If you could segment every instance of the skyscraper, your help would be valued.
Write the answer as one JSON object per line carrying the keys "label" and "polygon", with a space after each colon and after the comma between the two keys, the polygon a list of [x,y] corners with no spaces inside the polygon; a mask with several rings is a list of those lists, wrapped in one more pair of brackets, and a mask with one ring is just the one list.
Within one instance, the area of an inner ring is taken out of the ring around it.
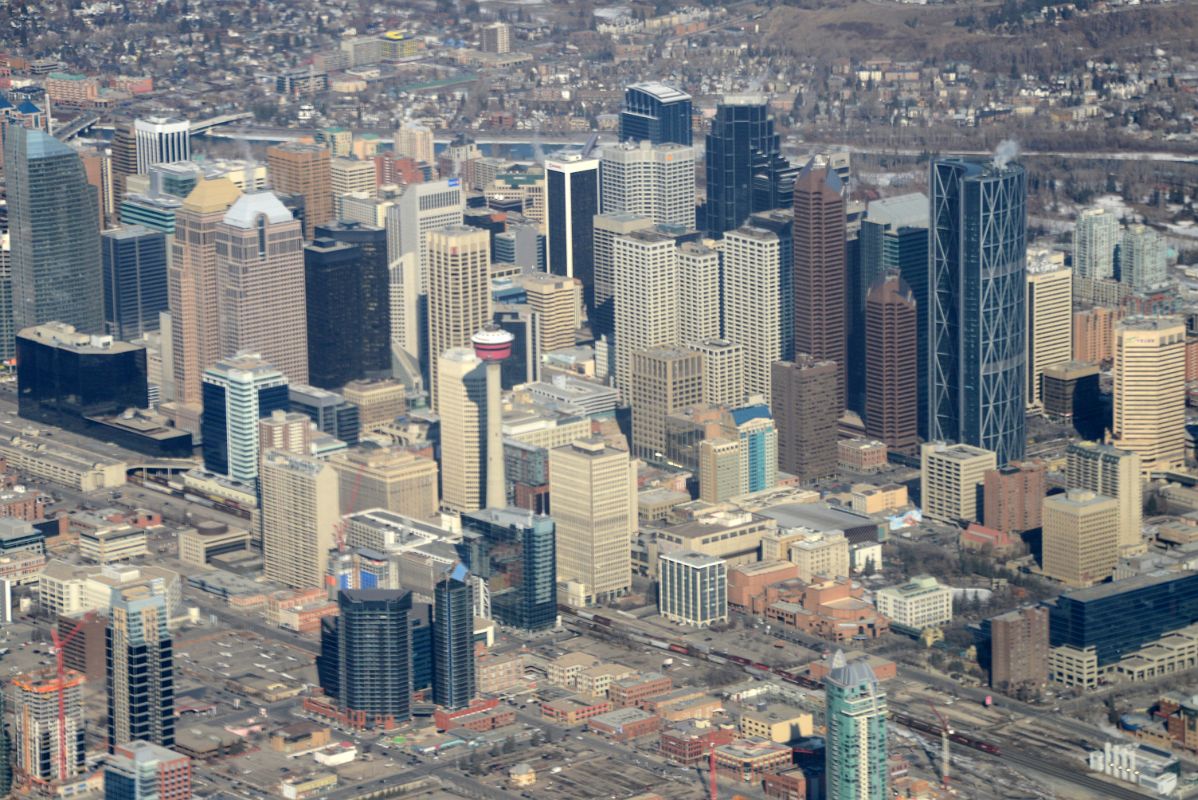
{"label": "skyscraper", "polygon": [[[40,671],[18,675],[11,680],[9,697],[13,702],[13,735],[16,753],[15,772],[18,784],[44,791],[71,781],[82,773],[86,765],[86,741],[83,698],[84,675],[71,669],[66,669],[60,678],[52,668]],[[60,702],[62,715],[60,724]]]}
{"label": "skyscraper", "polygon": [[890,797],[888,786],[889,776],[886,729],[887,710],[886,695],[865,658],[848,662],[843,652],[838,650],[832,658],[829,672],[825,680],[827,737],[825,752],[826,766],[826,797],[830,800],[886,800]]}
{"label": "skyscraper", "polygon": [[321,687],[336,698],[338,709],[353,728],[389,729],[410,719],[411,709],[413,647],[410,617],[412,609],[411,592],[398,590],[366,589],[339,591],[337,600],[340,612],[332,626],[322,629],[322,655],[317,658]]}
{"label": "skyscraper", "polygon": [[707,196],[705,229],[710,237],[719,238],[726,232],[744,224],[752,212],[792,206],[795,171],[781,154],[780,139],[774,128],[774,121],[765,98],[758,96],[725,97],[718,107],[706,140],[706,176]]}
{"label": "skyscraper", "polygon": [[79,154],[47,133],[11,125],[4,142],[12,271],[12,310],[14,331],[49,321],[62,321],[88,333],[102,333],[104,325],[102,275],[98,202],[94,188],[89,185]]}
{"label": "skyscraper", "polygon": [[620,117],[620,139],[637,141],[646,140],[655,144],[669,142],[689,146],[693,143],[692,122],[692,99],[690,95],[677,89],[659,82],[644,82],[631,85],[625,88],[624,108]]}
{"label": "skyscraper", "polygon": [[770,408],[762,402],[734,409],[730,413],[733,428],[729,432],[739,443],[740,493],[750,493],[772,489],[776,486],[779,461],[779,433]]}
{"label": "skyscraper", "polygon": [[441,353],[438,359],[438,407],[441,420],[441,450],[442,506],[454,511],[469,512],[486,506],[484,471],[488,460],[486,431],[487,427],[487,384],[485,368],[471,347],[453,347]]}
{"label": "skyscraper", "polygon": [[493,617],[502,624],[528,631],[546,630],[554,626],[557,617],[556,596],[557,574],[555,535],[555,524],[551,517],[536,514],[520,508],[488,508],[462,516],[463,531],[480,536],[485,563],[470,563],[471,572],[486,579]]}
{"label": "skyscraper", "polygon": [[116,124],[110,150],[110,154],[113,188],[113,206],[119,207],[126,193],[127,178],[138,173],[136,136],[133,122],[125,122]]}
{"label": "skyscraper", "polygon": [[1185,468],[1185,325],[1179,318],[1161,317],[1131,317],[1118,322],[1115,329],[1114,388],[1113,443],[1118,447],[1136,452],[1141,460],[1141,477],[1147,479],[1154,472]]}
{"label": "skyscraper", "polygon": [[484,362],[486,374],[486,402],[484,435],[485,447],[485,500],[487,507],[500,508],[507,506],[507,497],[502,427],[501,371],[503,361],[511,357],[513,336],[490,322],[471,337],[475,356]]}
{"label": "skyscraper", "polygon": [[1108,279],[1114,277],[1114,257],[1119,241],[1119,223],[1113,212],[1109,209],[1091,208],[1082,211],[1079,215],[1073,231],[1073,270],[1079,277],[1095,279]]}
{"label": "skyscraper", "polygon": [[672,238],[653,230],[638,230],[614,239],[614,249],[615,385],[627,391],[631,386],[631,355],[634,351],[679,343],[677,249]]}
{"label": "skyscraper", "polygon": [[390,279],[386,232],[384,228],[353,222],[344,222],[325,226],[316,226],[316,238],[323,238],[352,245],[357,248],[359,254],[355,271],[347,277],[357,286],[350,298],[351,304],[357,311],[361,319],[352,324],[360,355],[360,363],[355,363],[355,369],[361,373],[356,378],[378,378],[391,376],[390,338],[391,334]]}
{"label": "skyscraper", "polygon": [[520,276],[519,283],[525,292],[527,305],[538,314],[538,351],[545,353],[574,346],[577,332],[582,323],[582,298],[581,283],[575,278],[565,278],[541,272],[531,272]]}
{"label": "skyscraper", "polygon": [[108,712],[108,747],[111,754],[117,746],[140,740],[166,747],[173,747],[175,742],[175,708],[173,662],[173,642],[168,626],[168,615],[165,588],[157,578],[143,583],[114,588],[109,606],[109,617],[106,638]]}
{"label": "skyscraper", "polygon": [[379,364],[374,342],[366,341],[365,330],[368,317],[363,308],[364,283],[361,279],[363,253],[356,245],[319,237],[304,247],[305,285],[309,379],[314,386],[333,390],[353,380],[366,377],[363,361],[368,349],[375,358],[375,365]]}
{"label": "skyscraper", "polygon": [[173,372],[177,403],[198,408],[201,401],[201,375],[221,357],[215,230],[229,208],[242,194],[227,178],[201,180],[183,202],[176,214],[176,234],[172,241],[172,255],[168,269],[168,303],[171,315],[171,348],[174,362],[169,366]]}
{"label": "skyscraper", "polygon": [[430,384],[434,409],[439,409],[438,360],[450,348],[471,346],[471,337],[491,320],[490,250],[489,235],[485,230],[459,225],[428,233],[428,321],[427,338],[430,362]]}
{"label": "skyscraper", "polygon": [[1002,160],[988,161],[937,157],[931,164],[931,208],[929,316],[929,436],[934,439],[961,442],[995,451],[999,464],[1022,459],[1025,447],[1026,302],[1026,181],[1023,166]]}
{"label": "skyscraper", "polygon": [[771,365],[782,358],[781,325],[778,262],[779,238],[773,233],[756,227],[743,227],[726,234],[724,238],[724,336],[743,348],[744,374],[744,389],[747,394],[760,394],[768,400],[771,392]]}
{"label": "skyscraper", "polygon": [[685,242],[677,247],[677,256],[679,279],[679,341],[688,344],[719,338],[721,330],[720,309],[720,256],[715,250],[695,242]]}
{"label": "skyscraper", "polygon": [[917,367],[917,318],[919,310],[911,290],[896,273],[881,276],[870,289],[865,305],[865,425],[867,435],[884,442],[890,450],[908,455],[915,455],[918,446]]}
{"label": "skyscraper", "polygon": [[583,283],[583,298],[588,311],[594,309],[595,293],[593,217],[599,213],[599,160],[578,156],[569,156],[547,161],[545,167],[547,185],[546,194],[548,272],[558,275],[577,278]]}
{"label": "skyscraper", "polygon": [[469,705],[477,690],[473,636],[474,604],[468,569],[459,563],[439,578],[434,588],[434,659],[433,701],[446,709],[459,709]]}
{"label": "skyscraper", "polygon": [[1028,264],[1026,305],[1027,321],[1026,392],[1028,409],[1042,410],[1042,377],[1046,366],[1070,361],[1072,357],[1072,271],[1065,267],[1062,258],[1040,257]]}
{"label": "skyscraper", "polygon": [[104,232],[102,239],[105,332],[118,339],[128,341],[159,329],[159,313],[168,310],[166,238],[164,234],[138,225],[134,225]]}
{"label": "skyscraper", "polygon": [[802,481],[808,482],[835,474],[837,466],[837,433],[836,422],[839,415],[836,399],[838,366],[835,362],[818,360],[801,354],[794,362],[778,361],[772,363],[772,411],[778,430],[778,464],[780,469],[794,475]]}
{"label": "skyscraper", "polygon": [[221,346],[224,355],[247,351],[259,353],[295,383],[308,384],[308,369],[303,246],[299,223],[272,192],[242,195],[234,202],[215,229],[215,240]]}
{"label": "skyscraper", "polygon": [[[13,785],[12,742],[7,725],[0,721],[0,796],[8,796],[12,790]],[[5,704],[4,693],[0,691],[0,720],[5,719]]]}
{"label": "skyscraper", "polygon": [[1142,548],[1141,526],[1143,510],[1140,459],[1137,453],[1094,442],[1075,442],[1068,447],[1066,473],[1069,486],[1085,489],[1095,493],[1115,498],[1119,504],[1119,548],[1124,555]]}
{"label": "skyscraper", "polygon": [[294,588],[306,589],[324,586],[329,551],[333,546],[340,513],[337,471],[325,461],[305,455],[295,455],[279,450],[269,450],[262,454],[260,481],[260,512],[262,523],[263,575],[270,581]]}
{"label": "skyscraper", "polygon": [[435,163],[434,148],[434,140],[432,131],[428,128],[409,121],[400,126],[396,131],[394,137],[394,147],[396,154],[412,158],[418,162],[423,162],[431,165]]}
{"label": "skyscraper", "polygon": [[317,226],[325,225],[333,221],[331,174],[331,156],[328,148],[318,145],[295,142],[289,142],[267,148],[267,161],[272,187],[277,193],[303,195],[305,215],[302,238],[311,238]]}
{"label": "skyscraper", "polygon": [[845,305],[845,207],[840,179],[832,169],[816,169],[813,159],[800,173],[794,184],[794,224],[793,233],[795,354],[808,354],[818,360],[831,361],[837,364],[837,408],[842,411],[845,404],[846,338]]}
{"label": "skyscraper", "polygon": [[597,215],[593,221],[594,275],[594,307],[590,313],[592,331],[597,340],[602,336],[609,340],[614,336],[615,316],[615,238],[640,230],[646,230],[654,227],[651,219],[630,214]]}
{"label": "skyscraper", "polygon": [[689,231],[695,227],[695,175],[694,152],[691,147],[672,143],[655,145],[647,140],[604,149],[600,163],[602,214],[629,213],[649,218],[656,224],[678,225]]}
{"label": "skyscraper", "polygon": [[721,405],[733,408],[740,406],[745,398],[745,389],[744,354],[742,346],[727,339],[710,338],[687,343],[689,347],[699,353],[703,359],[703,403],[711,405]]}
{"label": "skyscraper", "polygon": [[629,400],[632,411],[632,450],[635,457],[661,462],[666,451],[665,418],[668,414],[699,404],[702,400],[703,359],[700,353],[677,346],[652,348],[632,352],[630,365],[631,381]]}
{"label": "skyscraper", "polygon": [[781,358],[785,360],[793,359],[795,354],[794,345],[795,338],[794,265],[794,208],[786,208],[753,213],[750,217],[747,226],[772,232],[777,236],[779,244],[777,254],[779,329]]}
{"label": "skyscraper", "polygon": [[287,411],[288,405],[288,386],[286,377],[258,355],[244,353],[219,362],[204,372],[202,388],[202,449],[205,469],[238,480],[252,484],[258,473],[259,454],[258,437],[258,420],[277,410]]}
{"label": "skyscraper", "polygon": [[1129,285],[1133,291],[1143,291],[1162,287],[1168,281],[1166,243],[1157,231],[1142,224],[1135,224],[1130,226],[1123,232],[1118,251],[1119,259],[1120,282]]}
{"label": "skyscraper", "polygon": [[549,450],[550,499],[557,528],[558,580],[579,583],[587,602],[595,603],[627,593],[631,586],[631,554],[629,544],[637,522],[636,500],[636,461],[631,461],[627,452],[613,449],[598,439],[589,439]]}
{"label": "skyscraper", "polygon": [[142,119],[135,119],[134,130],[136,146],[137,173],[148,173],[150,167],[155,164],[187,161],[191,159],[190,136],[190,123],[185,119],[155,116]]}
{"label": "skyscraper", "polygon": [[1043,571],[1045,575],[1073,587],[1084,587],[1103,582],[1110,577],[1119,559],[1119,507],[1115,499],[1084,489],[1069,489],[1064,493],[1044,497],[1042,511]]}

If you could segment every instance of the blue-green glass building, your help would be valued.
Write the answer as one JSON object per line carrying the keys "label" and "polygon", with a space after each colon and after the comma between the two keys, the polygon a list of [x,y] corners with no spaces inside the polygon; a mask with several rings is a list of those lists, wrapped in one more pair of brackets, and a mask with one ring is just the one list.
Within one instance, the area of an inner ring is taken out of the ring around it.
{"label": "blue-green glass building", "polygon": [[872,669],[864,659],[848,662],[843,651],[837,651],[832,660],[830,671],[825,681],[827,735],[825,752],[827,800],[888,800],[887,713],[886,696]]}

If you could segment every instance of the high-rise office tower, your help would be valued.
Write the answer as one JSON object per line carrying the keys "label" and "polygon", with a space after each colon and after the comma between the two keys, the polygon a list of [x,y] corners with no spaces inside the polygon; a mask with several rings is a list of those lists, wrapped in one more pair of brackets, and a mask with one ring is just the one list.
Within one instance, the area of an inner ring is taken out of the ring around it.
{"label": "high-rise office tower", "polygon": [[330,224],[333,220],[331,173],[331,157],[329,149],[323,146],[296,142],[289,142],[267,148],[267,163],[272,187],[277,193],[303,195],[305,212],[303,238],[311,238],[316,226]]}
{"label": "high-rise office tower", "polygon": [[527,304],[516,304],[496,303],[493,307],[493,322],[501,329],[512,335],[512,357],[505,361],[501,369],[501,384],[504,391],[509,391],[517,385],[537,381],[540,376],[542,338],[540,320],[540,314]]}
{"label": "high-rise office tower", "polygon": [[596,338],[605,337],[609,340],[614,336],[615,316],[615,239],[638,230],[653,229],[653,223],[651,219],[630,214],[596,215],[593,221],[594,283],[593,309],[589,310],[592,332]]}
{"label": "high-rise office tower", "polygon": [[[348,300],[360,318],[348,324],[353,330],[361,362],[355,364],[355,379],[388,377],[391,371],[390,334],[391,330],[390,309],[390,279],[387,255],[387,236],[384,228],[353,222],[345,222],[316,227],[315,237],[348,244],[357,248],[358,254],[355,271],[347,276],[356,288]],[[311,312],[309,308],[309,329],[311,329]]]}
{"label": "high-rise office tower", "polygon": [[702,400],[703,357],[700,353],[677,346],[671,346],[635,351],[631,354],[631,383],[629,396],[632,413],[632,448],[634,457],[661,462],[666,451],[665,418],[668,414],[699,404]]}
{"label": "high-rise office tower", "polygon": [[[7,796],[11,793],[13,786],[12,740],[7,725],[0,723],[0,796]],[[4,719],[5,707],[4,693],[0,691],[0,720]]]}
{"label": "high-rise office tower", "polygon": [[428,315],[427,339],[430,359],[430,382],[434,410],[439,408],[438,358],[449,348],[471,346],[471,336],[491,320],[490,250],[488,233],[484,230],[459,225],[428,233]]}
{"label": "high-rise office tower", "polygon": [[804,354],[799,356],[793,362],[779,361],[772,363],[772,411],[778,430],[778,467],[802,480],[808,482],[835,474],[837,467],[837,420],[839,412],[836,404],[839,366],[835,362],[818,360]]}
{"label": "high-rise office tower", "polygon": [[656,224],[678,225],[689,231],[695,227],[695,156],[692,147],[671,143],[655,145],[645,139],[604,149],[600,162],[601,206],[603,214],[628,213],[649,218]]}
{"label": "high-rise office tower", "polygon": [[788,360],[794,357],[795,322],[793,234],[794,228],[794,213],[793,208],[757,212],[751,215],[747,226],[772,232],[779,238],[778,259],[779,335],[781,342],[781,359]]}
{"label": "high-rise office tower", "polygon": [[541,272],[531,272],[520,276],[519,283],[526,293],[526,304],[538,314],[539,335],[538,348],[542,353],[573,347],[576,340],[576,333],[582,323],[582,287],[578,279],[561,277]]}
{"label": "high-rise office tower", "polygon": [[866,360],[865,307],[867,293],[875,281],[889,272],[897,272],[911,291],[917,311],[916,327],[917,423],[919,436],[926,439],[928,383],[928,229],[929,207],[928,197],[921,193],[913,193],[871,202],[859,230],[860,280],[857,284],[858,293],[849,292],[846,305],[850,322],[847,358],[850,372],[846,377],[850,400],[859,378],[862,391],[865,385],[863,375],[854,376],[855,365],[864,365]]}
{"label": "high-rise office tower", "polygon": [[1045,257],[1034,260],[1028,266],[1026,285],[1026,325],[1027,355],[1026,400],[1029,409],[1042,410],[1042,378],[1045,367],[1069,361],[1072,357],[1072,271],[1065,267],[1062,258]]}
{"label": "high-rise office tower", "polygon": [[1158,231],[1141,224],[1132,224],[1123,232],[1118,249],[1118,258],[1120,282],[1128,285],[1135,291],[1145,291],[1163,286],[1167,283],[1167,246]]}
{"label": "high-rise office tower", "polygon": [[263,572],[267,580],[294,588],[322,587],[327,571],[328,552],[333,545],[339,514],[338,473],[325,461],[305,455],[296,455],[277,450],[263,452],[259,476],[262,531]]}
{"label": "high-rise office tower", "polygon": [[1016,609],[986,620],[990,630],[991,652],[990,686],[1007,692],[1024,685],[1031,688],[1042,687],[1047,683],[1048,675],[1049,632],[1048,609],[1042,606]]}
{"label": "high-rise office tower", "polygon": [[559,581],[575,582],[581,585],[583,595],[590,604],[627,593],[631,586],[631,552],[629,544],[637,523],[636,497],[636,465],[627,452],[611,448],[598,439],[590,439],[551,449],[549,453],[550,498],[557,528],[557,557]]}
{"label": "high-rise office tower", "polygon": [[486,431],[487,427],[487,381],[485,368],[471,347],[453,347],[441,353],[438,359],[438,406],[441,419],[441,449],[442,505],[451,510],[464,513],[486,507],[484,472],[488,460]]}
{"label": "high-rise office tower", "polygon": [[774,233],[755,227],[743,227],[726,233],[724,240],[724,336],[742,347],[745,373],[744,389],[747,394],[759,394],[768,399],[771,391],[770,365],[782,358],[781,325],[778,264],[779,239]]}
{"label": "high-rise office tower", "polygon": [[503,361],[511,357],[513,336],[495,325],[489,323],[471,337],[475,355],[484,363],[486,372],[485,449],[486,454],[485,469],[485,499],[487,507],[496,508],[506,507],[507,501],[502,425],[501,369]]}
{"label": "high-rise office tower", "polygon": [[1179,318],[1161,317],[1132,317],[1121,321],[1115,326],[1114,387],[1113,443],[1118,447],[1136,452],[1141,459],[1141,476],[1147,480],[1151,473],[1185,468],[1185,325]]}
{"label": "high-rise office tower", "polygon": [[678,266],[677,249],[672,238],[654,230],[641,230],[614,239],[615,311],[615,384],[623,390],[631,387],[631,353],[657,346],[672,345],[679,343],[678,294]]}
{"label": "high-rise office tower", "polygon": [[116,124],[110,150],[110,155],[113,189],[113,207],[119,207],[125,196],[127,179],[138,173],[137,158],[137,142],[133,122]]}
{"label": "high-rise office tower", "polygon": [[545,162],[548,272],[558,275],[577,278],[583,283],[583,300],[588,311],[594,309],[594,255],[593,218],[599,211],[599,163],[597,159],[570,156]]}
{"label": "high-rise office tower", "polygon": [[1114,260],[1116,249],[1119,244],[1119,222],[1112,210],[1098,208],[1090,208],[1082,211],[1077,218],[1073,233],[1073,270],[1079,277],[1095,279],[1108,279],[1114,277]]}
{"label": "high-rise office tower", "polygon": [[332,625],[322,630],[322,654],[318,659],[321,688],[337,699],[337,707],[352,727],[388,730],[410,719],[411,709],[413,648],[411,618],[413,602],[410,591],[376,589],[340,590],[337,599],[340,613]]}
{"label": "high-rise office tower", "polygon": [[685,242],[677,247],[677,256],[679,279],[679,341],[690,344],[709,339],[718,339],[721,331],[720,308],[720,260],[717,252],[701,244],[693,242]]}
{"label": "high-rise office tower", "polygon": [[201,375],[222,356],[220,339],[219,304],[216,259],[215,231],[229,208],[242,194],[228,178],[201,180],[183,202],[176,214],[176,232],[171,244],[172,255],[168,269],[168,303],[171,315],[171,346],[173,357],[172,369],[177,403],[198,408],[201,400]]}
{"label": "high-rise office tower", "polygon": [[1066,475],[1069,486],[1079,488],[1117,499],[1119,506],[1119,547],[1122,554],[1142,548],[1141,526],[1143,509],[1140,458],[1136,452],[1094,442],[1078,442],[1070,445],[1067,451]]}
{"label": "high-rise office tower", "polygon": [[800,173],[794,185],[793,260],[795,351],[838,364],[838,392],[836,402],[843,408],[845,396],[846,347],[845,296],[845,207],[840,179],[832,169],[816,169],[813,159]]}
{"label": "high-rise office tower", "polygon": [[95,191],[87,182],[81,159],[75,151],[45,132],[11,125],[4,140],[12,272],[12,317],[15,331],[48,321],[59,321],[74,325],[80,331],[99,334],[104,328],[102,273],[98,202]]}
{"label": "high-rise office tower", "polygon": [[166,238],[164,234],[136,225],[104,232],[102,239],[105,332],[127,342],[159,328],[159,313],[168,309]]}
{"label": "high-rise office tower", "polygon": [[707,194],[705,231],[714,238],[720,238],[724,232],[743,226],[752,212],[791,207],[793,200],[793,184],[796,171],[781,154],[780,141],[765,98],[758,96],[727,97],[718,106],[706,140],[706,180]]}
{"label": "high-rise office tower", "polygon": [[1042,516],[1042,500],[1046,493],[1046,465],[1039,461],[1013,463],[986,472],[983,481],[982,494],[984,502],[983,522],[988,527],[1006,533],[1022,533],[1040,528]]}
{"label": "high-rise office tower", "polygon": [[1073,587],[1086,587],[1102,582],[1111,576],[1119,557],[1119,507],[1115,499],[1083,489],[1069,489],[1065,493],[1043,497],[1042,517],[1043,555],[1043,571],[1045,575]]}
{"label": "high-rise office tower", "polygon": [[333,390],[353,380],[367,377],[363,364],[368,350],[376,365],[381,365],[375,342],[368,340],[365,334],[364,287],[360,277],[363,254],[356,245],[318,237],[304,248],[305,285],[309,379],[314,386]]}
{"label": "high-rise office tower", "polygon": [[424,341],[427,311],[428,271],[428,234],[432,231],[462,225],[465,206],[465,196],[459,179],[408,185],[396,203],[387,210],[388,261],[391,266],[392,339],[414,359],[434,360],[437,354],[429,349]]}
{"label": "high-rise office tower", "polygon": [[10,683],[9,697],[12,701],[13,736],[16,754],[15,775],[18,785],[52,793],[54,787],[71,782],[84,771],[86,764],[86,747],[83,696],[84,675],[68,668],[60,678],[52,668],[15,676]]}
{"label": "high-rise office tower", "polygon": [[175,708],[173,662],[173,642],[168,626],[167,600],[164,588],[156,580],[112,589],[106,640],[108,712],[108,749],[111,754],[117,746],[141,740],[165,747],[173,747],[175,742]]}
{"label": "high-rise office tower", "polygon": [[330,190],[333,197],[333,205],[334,219],[342,220],[341,203],[343,196],[354,194],[370,198],[375,196],[377,187],[375,159],[339,158],[333,157],[330,161]]}
{"label": "high-rise office tower", "polygon": [[980,521],[984,508],[978,506],[979,487],[984,485],[985,475],[998,467],[994,452],[967,445],[947,445],[941,441],[921,444],[921,474],[920,479],[924,514],[930,519],[948,524],[958,524],[963,520]]}
{"label": "high-rise office tower", "polygon": [[931,210],[929,315],[929,436],[934,439],[961,442],[995,451],[1000,464],[1023,458],[1025,445],[1026,315],[1026,179],[1023,167],[1016,163],[939,157],[931,163]]}
{"label": "high-rise office tower", "polygon": [[11,238],[10,234],[6,231],[0,233],[0,359],[5,360],[12,358],[14,350],[14,341],[16,332],[13,327],[12,301],[13,297]]}
{"label": "high-rise office tower", "polygon": [[112,754],[104,761],[104,800],[192,800],[191,759],[165,747],[145,741],[134,741],[114,747]]}
{"label": "high-rise office tower", "polygon": [[690,95],[675,88],[659,82],[642,82],[625,87],[624,107],[620,117],[620,140],[647,141],[655,144],[670,142],[688,146],[693,143],[692,122],[692,99]]}
{"label": "high-rise office tower", "polygon": [[677,624],[702,627],[728,621],[727,591],[727,563],[724,559],[696,552],[662,552],[659,557],[658,606],[662,617]]}
{"label": "high-rise office tower", "polygon": [[288,410],[288,381],[279,371],[255,354],[240,354],[232,358],[221,360],[204,372],[202,387],[202,449],[205,469],[251,484],[258,475],[259,450],[258,441],[258,420],[277,410]]}
{"label": "high-rise office tower", "polygon": [[259,420],[258,430],[259,450],[263,453],[269,450],[279,450],[298,455],[309,455],[315,427],[309,417],[304,413],[275,410],[270,415]]}
{"label": "high-rise office tower", "polygon": [[838,650],[832,658],[828,675],[825,679],[827,742],[825,750],[826,796],[829,800],[887,800],[890,796],[888,785],[889,773],[886,730],[887,710],[886,695],[866,659],[847,660],[843,652]]}
{"label": "high-rise office tower", "polygon": [[709,338],[688,343],[688,347],[701,355],[703,360],[703,376],[702,380],[703,402],[710,405],[722,405],[735,408],[741,405],[745,398],[744,350],[741,345],[726,339]]}
{"label": "high-rise office tower", "polygon": [[745,493],[741,469],[742,459],[740,441],[735,439],[715,438],[702,440],[699,445],[699,499],[711,503],[722,503],[734,497]]}
{"label": "high-rise office tower", "polygon": [[308,385],[296,384],[288,386],[289,410],[305,414],[314,424],[316,429],[341,440],[352,446],[358,443],[361,430],[361,416],[359,407],[345,399],[341,394]]}
{"label": "high-rise office tower", "polygon": [[510,52],[510,25],[504,22],[496,22],[483,27],[480,32],[480,45],[483,52],[502,54]]}
{"label": "high-rise office tower", "polygon": [[155,164],[187,161],[191,158],[190,137],[190,122],[184,119],[154,116],[143,119],[136,119],[134,123],[134,132],[136,144],[137,173],[148,173],[150,167]]}
{"label": "high-rise office tower", "polygon": [[272,192],[242,195],[234,202],[215,229],[215,243],[221,349],[224,356],[243,351],[259,353],[293,382],[304,384],[309,383],[306,326],[306,302],[303,245],[299,223]]}
{"label": "high-rise office tower", "polygon": [[469,572],[463,564],[458,563],[438,579],[434,588],[434,614],[433,633],[434,647],[433,664],[434,670],[433,699],[436,704],[447,709],[466,708],[475,696],[477,688],[473,631],[474,601]]}
{"label": "high-rise office tower", "polygon": [[434,459],[418,455],[400,448],[386,448],[368,445],[331,455],[328,460],[340,476],[341,513],[346,514],[369,509],[383,509],[417,519],[426,519],[434,516],[438,509],[438,464]]}
{"label": "high-rise office tower", "polygon": [[527,631],[545,630],[553,627],[557,617],[556,596],[557,572],[554,520],[550,517],[539,515],[520,508],[509,507],[484,509],[461,517],[464,533],[478,535],[484,556],[481,563],[470,563],[472,573],[486,579],[493,617],[500,623]]}
{"label": "high-rise office tower", "polygon": [[394,137],[394,147],[396,154],[411,158],[418,162],[423,162],[431,165],[435,162],[433,133],[430,129],[412,122],[406,122],[396,130]]}
{"label": "high-rise office tower", "polygon": [[865,306],[865,426],[867,435],[884,442],[891,451],[914,456],[918,446],[917,370],[917,317],[920,311],[911,290],[896,272],[878,278],[870,289]]}

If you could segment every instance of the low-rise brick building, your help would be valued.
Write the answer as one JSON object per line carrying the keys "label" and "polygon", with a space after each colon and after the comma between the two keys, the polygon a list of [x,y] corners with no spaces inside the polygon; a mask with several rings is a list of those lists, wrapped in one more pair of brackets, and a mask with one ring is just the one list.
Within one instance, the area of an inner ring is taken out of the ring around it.
{"label": "low-rise brick building", "polygon": [[661,718],[637,708],[620,708],[593,717],[586,722],[590,730],[616,741],[627,741],[657,732],[661,725]]}
{"label": "low-rise brick building", "polygon": [[667,693],[673,688],[673,682],[670,677],[656,672],[649,672],[641,675],[614,681],[609,687],[608,696],[616,708],[639,707],[644,700]]}
{"label": "low-rise brick building", "polygon": [[578,695],[547,702],[541,704],[542,715],[555,722],[569,726],[579,725],[594,717],[612,710],[612,705],[609,700],[598,697]]}
{"label": "low-rise brick building", "polygon": [[734,730],[723,728],[716,728],[696,722],[683,722],[671,726],[660,733],[660,751],[667,758],[675,763],[686,766],[696,765],[708,758],[711,746],[731,743],[738,735]]}

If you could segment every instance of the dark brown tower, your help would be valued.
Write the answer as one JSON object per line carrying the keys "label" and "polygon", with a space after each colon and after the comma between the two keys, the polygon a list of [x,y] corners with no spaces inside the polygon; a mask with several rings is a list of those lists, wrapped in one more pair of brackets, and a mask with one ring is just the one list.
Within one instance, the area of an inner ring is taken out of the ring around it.
{"label": "dark brown tower", "polygon": [[124,198],[126,191],[126,181],[129,176],[137,174],[137,166],[136,143],[132,122],[120,124],[116,127],[111,146],[110,165],[111,170],[114,214]]}
{"label": "dark brown tower", "polygon": [[918,439],[917,362],[917,307],[912,291],[896,273],[880,277],[869,289],[866,300],[865,321],[866,380],[865,428],[868,435],[885,443],[890,450],[910,455],[917,453]]}
{"label": "dark brown tower", "polygon": [[794,362],[777,360],[771,366],[771,408],[778,434],[778,467],[806,482],[834,475],[837,469],[837,422],[841,408],[836,403],[840,371],[836,363],[799,354]]}
{"label": "dark brown tower", "polygon": [[833,170],[815,167],[810,161],[796,179],[794,190],[793,261],[795,352],[808,354],[817,360],[834,361],[839,366],[835,404],[837,414],[845,408],[846,320],[845,316],[846,246],[846,211],[839,178]]}

